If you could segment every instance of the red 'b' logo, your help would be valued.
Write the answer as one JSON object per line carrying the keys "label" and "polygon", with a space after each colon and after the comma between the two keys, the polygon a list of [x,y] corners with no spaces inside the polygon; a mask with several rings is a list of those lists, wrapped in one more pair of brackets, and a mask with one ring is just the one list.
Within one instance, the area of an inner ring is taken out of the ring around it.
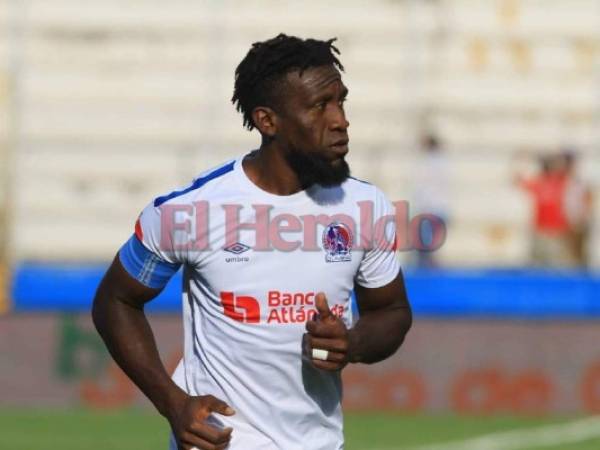
{"label": "red 'b' logo", "polygon": [[255,298],[248,296],[235,296],[233,292],[221,292],[220,294],[221,302],[224,308],[224,314],[234,320],[245,323],[259,323],[260,317],[260,307],[258,302]]}

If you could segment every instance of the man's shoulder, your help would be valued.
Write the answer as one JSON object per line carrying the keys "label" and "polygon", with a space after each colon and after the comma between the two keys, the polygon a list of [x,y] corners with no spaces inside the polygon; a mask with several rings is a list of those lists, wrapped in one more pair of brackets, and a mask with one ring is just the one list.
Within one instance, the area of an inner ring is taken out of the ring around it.
{"label": "man's shoulder", "polygon": [[390,203],[386,195],[382,190],[372,183],[353,177],[348,177],[345,181],[338,185],[330,187],[315,186],[309,190],[308,194],[317,205],[355,205],[364,202],[371,202],[376,205]]}
{"label": "man's shoulder", "polygon": [[353,176],[349,176],[347,180],[350,183],[359,186],[374,186],[374,184],[366,180],[358,178]]}
{"label": "man's shoulder", "polygon": [[349,177],[343,184],[345,192],[350,202],[354,204],[361,204],[364,202],[368,202],[372,204],[375,211],[388,211],[392,204],[387,194],[379,187],[373,183],[354,177]]}
{"label": "man's shoulder", "polygon": [[225,187],[229,178],[233,173],[236,161],[237,160],[233,159],[204,171],[192,180],[192,182],[185,186],[160,196],[156,197],[153,201],[153,207],[159,207],[165,203],[174,202],[179,204],[184,203],[190,203],[196,200],[198,196],[203,194],[207,189],[214,188],[222,188],[225,181]]}
{"label": "man's shoulder", "polygon": [[358,200],[362,199],[369,200],[376,200],[385,199],[386,197],[383,191],[373,183],[356,177],[351,176],[343,183],[344,190],[350,194],[350,196]]}

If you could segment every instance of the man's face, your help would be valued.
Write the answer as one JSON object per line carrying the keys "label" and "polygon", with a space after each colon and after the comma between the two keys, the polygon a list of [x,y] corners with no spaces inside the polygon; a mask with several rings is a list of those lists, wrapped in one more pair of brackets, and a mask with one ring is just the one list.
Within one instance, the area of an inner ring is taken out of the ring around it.
{"label": "man's face", "polygon": [[349,176],[349,168],[344,158],[348,151],[348,131],[349,123],[345,118],[344,103],[348,91],[341,79],[339,71],[332,66],[320,66],[305,70],[301,75],[298,70],[287,74],[281,101],[277,112],[278,118],[277,139],[286,151],[286,158],[299,178],[304,188],[316,183],[326,186],[338,185]]}

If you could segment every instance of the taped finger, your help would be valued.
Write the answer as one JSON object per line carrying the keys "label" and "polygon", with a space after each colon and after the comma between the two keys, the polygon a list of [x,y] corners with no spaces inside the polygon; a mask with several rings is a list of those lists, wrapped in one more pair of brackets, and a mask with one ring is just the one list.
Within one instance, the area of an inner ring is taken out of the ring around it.
{"label": "taped finger", "polygon": [[328,356],[329,354],[328,350],[319,349],[313,348],[312,351],[312,358],[318,360],[327,361]]}

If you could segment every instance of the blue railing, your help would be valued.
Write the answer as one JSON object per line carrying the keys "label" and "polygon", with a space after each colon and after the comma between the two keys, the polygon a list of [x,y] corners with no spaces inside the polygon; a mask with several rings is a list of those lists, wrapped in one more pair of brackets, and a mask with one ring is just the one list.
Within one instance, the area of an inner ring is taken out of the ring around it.
{"label": "blue railing", "polygon": [[[573,271],[491,270],[406,271],[405,276],[407,289],[415,315],[423,317],[460,318],[536,319],[581,319],[600,318],[600,274]],[[11,292],[13,310],[18,312],[33,311],[88,311],[98,284],[106,269],[106,265],[88,265],[23,263],[15,268]],[[181,308],[180,288],[182,279],[180,273],[176,275],[157,299],[150,303],[148,309],[157,312],[179,312]]]}

